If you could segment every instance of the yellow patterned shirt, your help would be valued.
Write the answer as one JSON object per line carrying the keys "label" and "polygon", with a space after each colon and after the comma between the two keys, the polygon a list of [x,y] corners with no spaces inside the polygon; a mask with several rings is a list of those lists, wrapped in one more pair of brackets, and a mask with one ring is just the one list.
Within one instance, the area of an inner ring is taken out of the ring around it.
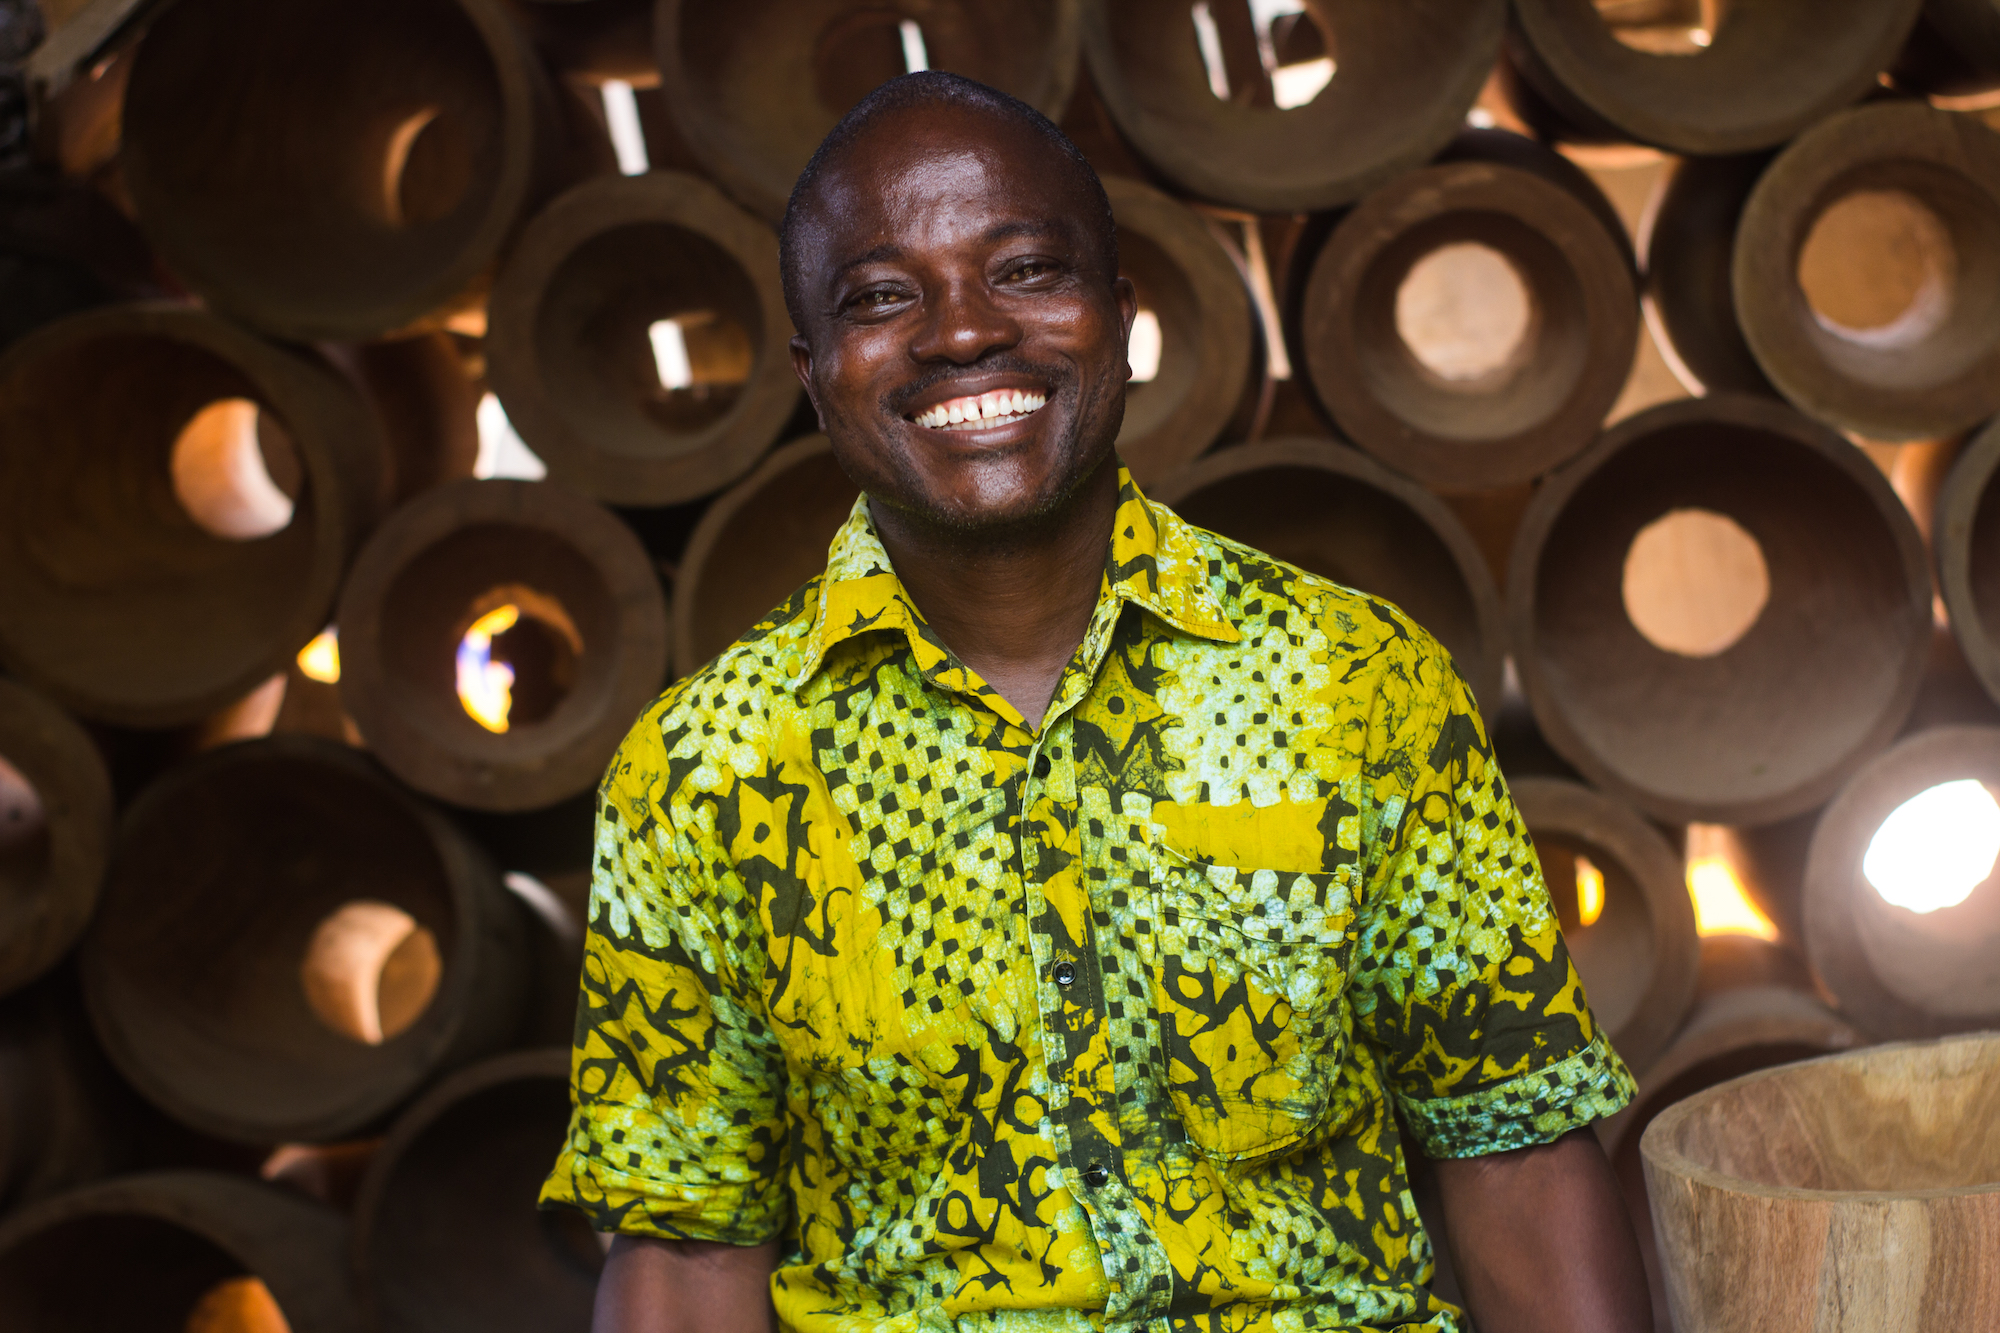
{"label": "yellow patterned shirt", "polygon": [[1427,1292],[1432,1256],[1405,1182],[1402,1126],[1430,1156],[1471,1156],[1547,1141],[1621,1107],[1633,1083],[1594,1024],[1473,701],[1442,648],[1393,607],[1186,524],[1121,477],[1120,504],[1097,610],[1039,730],[950,653],[907,598],[861,502],[832,545],[827,569],[698,674],[676,684],[634,727],[604,780],[568,1139],[542,1198],[584,1209],[601,1230],[738,1243],[784,1242],[771,1293],[789,1330],[1459,1329],[1458,1312]]}

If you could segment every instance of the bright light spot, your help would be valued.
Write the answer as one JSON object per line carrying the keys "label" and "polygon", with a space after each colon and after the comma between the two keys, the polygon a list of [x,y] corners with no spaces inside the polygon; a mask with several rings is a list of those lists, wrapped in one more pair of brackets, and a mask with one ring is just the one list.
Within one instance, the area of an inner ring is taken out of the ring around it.
{"label": "bright light spot", "polygon": [[1466,122],[1471,127],[1481,129],[1490,129],[1496,127],[1497,121],[1490,111],[1482,107],[1475,106],[1467,113]]}
{"label": "bright light spot", "polygon": [[1161,329],[1157,315],[1151,310],[1141,309],[1136,314],[1128,340],[1128,363],[1131,368],[1131,383],[1145,383],[1154,380],[1158,374],[1163,348]]}
{"label": "bright light spot", "polygon": [[456,655],[456,689],[462,705],[469,716],[493,733],[505,733],[509,728],[509,716],[512,706],[511,689],[515,679],[513,669],[507,663],[493,661],[491,657],[492,639],[514,626],[519,618],[519,607],[509,603],[479,617],[465,633]]}
{"label": "bright light spot", "polygon": [[290,1326],[272,1294],[260,1279],[249,1275],[224,1280],[205,1293],[188,1316],[183,1327],[186,1333],[290,1333]]}
{"label": "bright light spot", "polygon": [[301,968],[301,983],[311,1010],[328,1028],[359,1042],[376,1046],[408,1029],[423,1012],[436,992],[442,966],[434,935],[399,907],[376,900],[351,900],[323,920],[315,930]]}
{"label": "bright light spot", "polygon": [[627,176],[641,175],[649,170],[650,163],[634,90],[627,81],[608,80],[599,88],[607,125],[621,173]]}
{"label": "bright light spot", "polygon": [[1712,34],[1703,28],[1693,28],[1688,31],[1687,38],[1694,46],[1706,48],[1711,44]]}
{"label": "bright light spot", "polygon": [[649,324],[648,333],[660,384],[670,391],[691,388],[694,383],[694,376],[683,327],[677,319],[665,319]]}
{"label": "bright light spot", "polygon": [[474,471],[474,476],[481,479],[502,478],[541,480],[546,476],[546,466],[525,443],[514,429],[497,395],[489,392],[481,399],[476,416],[479,438],[479,449]]}
{"label": "bright light spot", "polygon": [[1197,0],[1191,11],[1197,42],[1213,95],[1220,100],[1227,101],[1231,95],[1219,30],[1206,0]]}
{"label": "bright light spot", "polygon": [[541,880],[524,872],[510,871],[503,875],[503,885],[535,913],[558,939],[571,944],[580,943],[583,934],[581,925],[566,904]]}
{"label": "bright light spot", "polygon": [[1747,896],[1732,859],[1733,831],[1719,825],[1690,824],[1687,831],[1687,882],[1696,913],[1698,930],[1701,935],[1745,934],[1769,941],[1777,940],[1778,929]]}
{"label": "bright light spot", "polygon": [[230,398],[211,402],[191,417],[175,441],[169,464],[174,494],[186,512],[208,533],[233,540],[250,540],[269,536],[285,528],[293,517],[294,503],[270,477],[259,442],[259,405],[250,399]]}
{"label": "bright light spot", "polygon": [[1736,644],[1755,625],[1769,601],[1771,579],[1758,541],[1730,517],[1706,509],[1674,509],[1641,529],[1628,549],[1622,579],[1622,596],[1629,621],[1648,642],[1665,651],[1696,658],[1716,656]]}
{"label": "bright light spot", "polygon": [[313,639],[297,656],[297,663],[301,673],[311,680],[326,684],[337,684],[340,678],[340,664],[336,629],[329,627]]}
{"label": "bright light spot", "polygon": [[913,73],[928,70],[927,50],[919,23],[905,18],[898,24],[907,72]]}
{"label": "bright light spot", "polygon": [[403,178],[414,146],[418,138],[440,114],[437,107],[426,107],[411,114],[392,129],[385,147],[383,166],[383,202],[385,215],[391,225],[401,227],[407,223],[403,207]]}
{"label": "bright light spot", "polygon": [[1604,878],[1602,872],[1587,858],[1580,855],[1574,859],[1580,925],[1587,927],[1594,924],[1601,916],[1605,903]]}
{"label": "bright light spot", "polygon": [[1529,331],[1533,309],[1531,294],[1512,261],[1500,252],[1475,241],[1446,244],[1423,255],[1410,268],[1396,293],[1395,320],[1398,334],[1419,362],[1439,377],[1456,382],[1474,380],[1499,371],[1514,361]]}
{"label": "bright light spot", "polygon": [[1336,70],[1335,61],[1330,57],[1321,57],[1316,59],[1279,67],[1271,72],[1274,102],[1279,109],[1289,109],[1308,104],[1331,82]]}
{"label": "bright light spot", "polygon": [[1981,781],[1966,779],[1936,785],[1903,803],[1890,814],[1872,838],[1862,862],[1862,874],[1886,902],[1921,915],[1960,904],[1991,875],[2000,853],[2000,805]]}

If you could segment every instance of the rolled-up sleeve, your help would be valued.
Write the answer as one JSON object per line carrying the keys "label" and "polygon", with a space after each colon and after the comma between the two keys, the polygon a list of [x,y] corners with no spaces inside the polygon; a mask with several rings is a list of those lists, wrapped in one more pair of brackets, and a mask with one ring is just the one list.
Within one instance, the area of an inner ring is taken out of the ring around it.
{"label": "rolled-up sleeve", "polygon": [[573,1112],[564,1148],[541,1193],[542,1203],[580,1208],[599,1230],[750,1245],[778,1237],[787,1221],[785,1069],[762,1006],[759,918],[740,882],[699,865],[661,807],[668,765],[655,711],[640,720],[615,759],[600,791],[591,910],[572,1063]]}
{"label": "rolled-up sleeve", "polygon": [[1395,837],[1368,877],[1352,973],[1356,1036],[1375,1047],[1399,1110],[1427,1157],[1469,1157],[1543,1143],[1619,1110],[1634,1093],[1633,1079],[1595,1024],[1560,931],[1527,829],[1513,805],[1470,692],[1446,661],[1435,673],[1439,696],[1404,741],[1414,774]]}

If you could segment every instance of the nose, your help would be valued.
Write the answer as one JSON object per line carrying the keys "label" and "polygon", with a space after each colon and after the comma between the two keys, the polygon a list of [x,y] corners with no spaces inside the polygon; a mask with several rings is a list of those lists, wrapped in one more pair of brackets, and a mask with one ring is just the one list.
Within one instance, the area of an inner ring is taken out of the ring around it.
{"label": "nose", "polygon": [[991,352],[1016,346],[1022,338],[1019,323],[1001,307],[983,281],[956,281],[946,285],[927,301],[926,313],[908,348],[912,359],[920,362],[945,361],[957,364],[971,364]]}

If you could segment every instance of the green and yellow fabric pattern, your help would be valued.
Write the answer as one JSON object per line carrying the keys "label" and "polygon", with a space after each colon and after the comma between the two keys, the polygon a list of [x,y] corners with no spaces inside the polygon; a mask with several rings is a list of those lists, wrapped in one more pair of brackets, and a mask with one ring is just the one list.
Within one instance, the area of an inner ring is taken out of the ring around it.
{"label": "green and yellow fabric pattern", "polygon": [[1459,1329],[1461,1316],[1427,1290],[1432,1254],[1406,1185],[1402,1125],[1432,1157],[1477,1155],[1550,1140],[1622,1107],[1634,1085],[1593,1021],[1474,702],[1443,649],[1393,607],[1186,524],[1121,476],[1120,506],[1096,614],[1039,730],[950,654],[907,597],[861,503],[834,542],[826,572],[638,720],[603,782],[569,1138],[542,1197],[585,1210],[601,1230],[747,1244],[783,1240],[772,1296],[784,1327],[805,1330]]}

